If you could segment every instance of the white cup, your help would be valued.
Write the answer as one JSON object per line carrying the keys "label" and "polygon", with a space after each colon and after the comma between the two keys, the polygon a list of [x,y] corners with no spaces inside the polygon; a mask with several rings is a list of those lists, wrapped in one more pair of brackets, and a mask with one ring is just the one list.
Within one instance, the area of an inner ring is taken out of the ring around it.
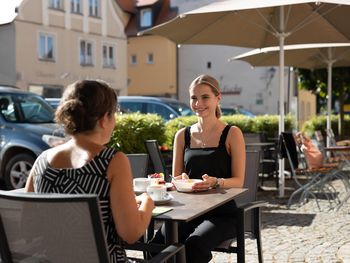
{"label": "white cup", "polygon": [[141,191],[139,192],[143,191],[146,192],[147,190],[147,188],[150,184],[150,179],[146,178],[134,178],[133,181],[133,186],[135,191]]}
{"label": "white cup", "polygon": [[166,195],[167,190],[165,185],[151,185],[147,187],[147,192],[154,201],[159,201],[164,200],[164,199]]}

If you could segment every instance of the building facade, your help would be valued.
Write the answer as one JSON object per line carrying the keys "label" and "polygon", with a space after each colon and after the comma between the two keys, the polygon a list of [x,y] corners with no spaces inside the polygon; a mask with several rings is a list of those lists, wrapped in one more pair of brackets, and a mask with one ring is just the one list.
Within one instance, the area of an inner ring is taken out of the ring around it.
{"label": "building facade", "polygon": [[127,40],[124,29],[129,18],[113,0],[23,0],[16,9],[17,14],[12,21],[0,25],[0,53],[1,57],[0,64],[0,80],[1,84],[13,85],[25,90],[33,91],[45,97],[60,97],[65,86],[77,80],[86,79],[101,79],[106,81],[121,94],[127,94]]}
{"label": "building facade", "polygon": [[176,44],[165,38],[153,35],[137,36],[138,32],[162,23],[176,16],[177,12],[177,8],[170,8],[170,0],[141,0],[137,1],[121,0],[116,0],[124,11],[130,13],[130,19],[125,30],[128,40],[127,60],[128,66],[128,95],[143,95],[154,96],[177,97],[177,51]]}

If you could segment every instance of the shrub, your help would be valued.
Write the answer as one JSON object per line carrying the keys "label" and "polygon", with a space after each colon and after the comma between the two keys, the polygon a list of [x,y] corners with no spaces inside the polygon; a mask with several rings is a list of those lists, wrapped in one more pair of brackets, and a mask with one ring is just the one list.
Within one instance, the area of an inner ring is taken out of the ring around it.
{"label": "shrub", "polygon": [[[324,115],[319,115],[321,116],[316,116],[309,120],[304,123],[302,129],[301,129],[307,136],[311,137],[313,136],[315,131],[318,130],[322,132],[325,137],[325,132],[327,124],[326,125],[327,119],[328,118]],[[339,115],[331,115],[331,127],[336,136],[339,134],[338,129]],[[350,134],[350,116],[346,115],[344,118],[344,132],[345,132],[344,136],[349,136]]]}
{"label": "shrub", "polygon": [[121,151],[125,153],[142,153],[146,152],[144,141],[148,139],[157,139],[161,146],[166,140],[165,133],[165,122],[159,115],[153,114],[147,114],[133,113],[131,114],[124,114],[116,117],[116,126],[113,132],[111,140],[109,143],[109,146],[114,147]]}

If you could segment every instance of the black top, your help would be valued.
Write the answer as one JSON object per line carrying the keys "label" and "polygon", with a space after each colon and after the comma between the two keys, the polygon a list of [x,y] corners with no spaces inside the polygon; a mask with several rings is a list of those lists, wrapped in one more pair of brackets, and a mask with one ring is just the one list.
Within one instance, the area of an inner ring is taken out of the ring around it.
{"label": "black top", "polygon": [[226,149],[225,144],[228,132],[231,126],[227,125],[224,129],[221,135],[218,147],[196,148],[190,148],[191,138],[190,127],[186,127],[185,132],[184,164],[185,170],[189,177],[193,179],[202,179],[202,174],[207,174],[210,176],[224,178],[231,178],[231,158]]}

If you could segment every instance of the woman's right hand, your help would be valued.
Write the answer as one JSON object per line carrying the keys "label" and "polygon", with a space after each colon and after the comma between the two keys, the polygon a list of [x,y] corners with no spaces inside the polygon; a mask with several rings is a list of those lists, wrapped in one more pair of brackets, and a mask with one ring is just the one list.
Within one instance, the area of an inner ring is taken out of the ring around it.
{"label": "woman's right hand", "polygon": [[180,174],[182,175],[176,176],[175,175],[176,180],[187,179],[189,179],[189,176],[185,173]]}
{"label": "woman's right hand", "polygon": [[136,201],[140,208],[140,206],[147,206],[148,209],[152,209],[153,210],[155,206],[154,203],[154,202],[150,196],[146,193],[142,193],[142,194],[135,197],[136,199]]}

